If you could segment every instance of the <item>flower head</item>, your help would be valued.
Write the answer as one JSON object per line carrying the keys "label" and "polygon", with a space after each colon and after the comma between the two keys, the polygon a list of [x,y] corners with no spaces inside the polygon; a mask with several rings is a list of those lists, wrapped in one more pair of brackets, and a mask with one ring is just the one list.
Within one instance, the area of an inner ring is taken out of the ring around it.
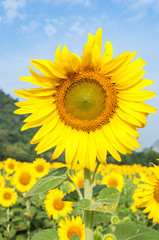
{"label": "flower head", "polygon": [[5,160],[7,161],[4,162],[4,167],[5,171],[9,174],[11,174],[16,171],[18,167],[18,163],[15,159],[9,158]]}
{"label": "flower head", "polygon": [[11,181],[11,184],[15,185],[16,189],[21,192],[24,193],[30,190],[32,186],[36,183],[36,179],[34,175],[34,172],[31,165],[29,164],[24,164],[19,168],[18,169],[14,175]]}
{"label": "flower head", "polygon": [[49,217],[50,219],[51,217],[56,220],[57,220],[58,216],[65,216],[72,211],[72,202],[62,201],[62,199],[64,196],[63,192],[61,190],[57,189],[54,189],[49,191],[46,197],[46,201],[45,199],[44,204],[46,210]]}
{"label": "flower head", "polygon": [[80,240],[85,240],[85,231],[84,224],[82,222],[82,218],[78,216],[77,218],[72,217],[72,219],[65,219],[65,221],[61,220],[59,224],[60,228],[58,228],[58,233],[60,240],[70,240],[74,235],[78,235],[80,238]]}
{"label": "flower head", "polygon": [[35,177],[37,178],[41,178],[42,177],[48,173],[51,167],[51,164],[47,162],[46,161],[45,159],[41,158],[36,158],[35,162],[34,160],[32,166],[35,173]]}
{"label": "flower head", "polygon": [[16,203],[16,201],[18,196],[16,192],[15,192],[13,188],[6,187],[8,188],[4,188],[0,189],[0,205],[4,206],[2,207],[7,207],[11,206]]}
{"label": "flower head", "polygon": [[106,184],[108,188],[109,187],[114,187],[116,188],[121,192],[123,188],[124,184],[124,179],[122,175],[122,174],[117,173],[112,171],[110,174],[104,176],[102,180],[102,184]]}
{"label": "flower head", "polygon": [[26,90],[15,90],[15,93],[28,100],[16,103],[16,105],[21,108],[15,111],[16,114],[26,114],[31,113],[31,115],[25,119],[25,124],[21,130],[42,126],[31,140],[32,144],[38,144],[35,148],[38,154],[46,151],[56,146],[52,159],[59,157],[65,149],[65,159],[68,166],[75,168],[78,160],[82,168],[87,168],[91,170],[95,168],[96,157],[105,165],[108,151],[117,161],[122,161],[119,152],[123,154],[130,153],[137,148],[141,148],[137,140],[139,134],[136,128],[141,128],[145,126],[147,114],[156,112],[156,109],[142,102],[153,97],[155,92],[140,89],[152,84],[153,80],[142,79],[144,73],[143,66],[146,64],[140,57],[133,61],[132,60],[136,53],[125,52],[112,60],[113,52],[112,46],[110,42],[105,42],[105,49],[103,55],[101,55],[102,39],[102,30],[100,27],[95,35],[88,34],[88,40],[84,47],[81,59],[78,55],[69,52],[66,46],[64,46],[61,53],[60,46],[56,50],[55,57],[55,61],[43,60],[31,60],[31,62],[42,74],[37,73],[30,67],[31,76],[23,77],[19,80],[28,81],[40,87]]}

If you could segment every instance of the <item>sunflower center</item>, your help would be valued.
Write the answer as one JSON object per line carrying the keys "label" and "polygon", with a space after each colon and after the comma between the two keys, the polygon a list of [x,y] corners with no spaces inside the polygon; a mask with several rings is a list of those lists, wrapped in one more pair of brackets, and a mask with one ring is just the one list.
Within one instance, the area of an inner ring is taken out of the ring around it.
{"label": "sunflower center", "polygon": [[5,201],[6,200],[10,200],[11,198],[11,194],[9,193],[5,193],[4,196]]}
{"label": "sunflower center", "polygon": [[159,202],[159,181],[155,187],[154,193],[154,197],[158,204]]}
{"label": "sunflower center", "polygon": [[76,129],[77,130],[81,130],[89,132],[100,128],[104,125],[108,123],[113,116],[117,107],[117,92],[115,88],[113,83],[111,83],[110,79],[94,71],[88,72],[81,71],[81,72],[75,75],[70,76],[67,80],[61,82],[57,88],[55,95],[52,97],[55,97],[55,101],[60,118],[64,123],[64,124]]}
{"label": "sunflower center", "polygon": [[79,188],[84,188],[84,180],[83,179],[79,179],[78,182],[78,184],[77,184]]}
{"label": "sunflower center", "polygon": [[54,208],[57,210],[62,210],[63,209],[65,204],[64,201],[63,201],[60,199],[55,199],[53,203]]}
{"label": "sunflower center", "polygon": [[81,79],[81,80],[75,83],[74,83],[67,89],[64,101],[65,101],[65,106],[68,114],[72,116],[77,119],[84,120],[89,120],[87,121],[93,120],[100,116],[103,111],[103,110],[105,103],[106,98],[105,93],[102,87],[98,82],[91,79]]}
{"label": "sunflower center", "polygon": [[37,172],[41,172],[40,173],[44,171],[44,167],[40,165],[36,167]]}
{"label": "sunflower center", "polygon": [[81,235],[81,231],[80,228],[76,226],[72,226],[69,230],[67,234],[68,238],[71,239],[71,237],[75,236],[73,235],[78,235],[80,238],[82,234]]}
{"label": "sunflower center", "polygon": [[14,164],[10,163],[8,167],[10,168],[8,169],[14,169]]}
{"label": "sunflower center", "polygon": [[118,183],[116,179],[112,178],[111,178],[108,183],[109,186],[112,187],[117,187]]}
{"label": "sunflower center", "polygon": [[19,179],[20,183],[23,185],[28,185],[30,183],[31,177],[29,173],[23,172]]}

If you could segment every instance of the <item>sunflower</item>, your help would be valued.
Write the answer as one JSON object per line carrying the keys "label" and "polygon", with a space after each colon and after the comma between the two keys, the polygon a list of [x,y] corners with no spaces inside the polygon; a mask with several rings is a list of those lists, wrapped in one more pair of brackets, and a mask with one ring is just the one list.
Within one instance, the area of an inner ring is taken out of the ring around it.
{"label": "sunflower", "polygon": [[5,162],[4,163],[4,167],[5,171],[9,174],[11,174],[17,170],[18,166],[18,164],[16,160],[11,158],[7,158]]}
{"label": "sunflower", "polygon": [[138,197],[136,201],[137,201],[137,206],[146,208],[141,212],[145,213],[149,213],[148,215],[148,219],[152,219],[153,217],[153,223],[157,222],[158,224],[159,222],[159,166],[154,166],[154,176],[149,177],[145,176],[147,175],[141,174],[141,179],[139,180],[145,183],[139,184],[138,185],[139,189],[138,190],[137,197]]}
{"label": "sunflower", "polygon": [[123,188],[124,184],[124,179],[122,175],[118,173],[114,172],[112,172],[109,174],[104,176],[102,180],[102,184],[106,184],[108,188],[109,187],[114,187],[116,188],[121,192]]}
{"label": "sunflower", "polygon": [[137,148],[141,148],[137,140],[139,134],[136,128],[143,128],[146,124],[146,118],[150,113],[154,113],[158,110],[142,102],[153,97],[156,94],[152,91],[140,90],[154,83],[152,80],[142,79],[144,73],[143,66],[147,63],[140,58],[131,61],[137,52],[126,52],[112,59],[113,49],[110,42],[105,42],[105,50],[101,57],[102,37],[102,30],[100,27],[95,35],[88,34],[88,40],[84,47],[81,59],[78,55],[69,52],[65,45],[61,52],[59,44],[55,54],[55,61],[45,60],[31,60],[31,62],[42,74],[37,73],[30,67],[31,76],[23,77],[19,80],[27,81],[40,87],[26,90],[15,90],[15,93],[21,97],[28,100],[16,103],[19,109],[15,110],[15,114],[25,114],[32,113],[24,120],[25,124],[22,128],[22,131],[27,129],[42,126],[31,140],[31,144],[38,144],[35,149],[39,154],[48,150],[56,146],[52,159],[59,157],[65,149],[65,159],[68,166],[75,167],[78,160],[82,168],[94,170],[96,159],[105,164],[108,152],[118,161],[122,161],[119,152],[123,154],[130,153]]}
{"label": "sunflower", "polygon": [[35,174],[36,179],[37,178],[40,178],[47,174],[49,171],[51,167],[51,164],[47,162],[46,161],[46,160],[42,158],[36,158],[35,162],[34,160],[32,166],[34,170]]}
{"label": "sunflower", "polygon": [[65,221],[61,220],[59,224],[60,228],[58,228],[58,233],[60,240],[70,240],[72,236],[77,235],[80,237],[80,240],[85,240],[85,228],[83,223],[82,225],[82,218],[79,216],[76,218],[75,219],[72,215],[72,219],[66,219]]}
{"label": "sunflower", "polygon": [[4,188],[5,186],[5,181],[4,177],[0,174],[0,189]]}
{"label": "sunflower", "polygon": [[23,193],[29,191],[34,184],[36,183],[36,179],[34,174],[34,170],[32,168],[30,164],[24,164],[19,168],[18,169],[14,175],[11,181],[11,184],[15,186],[17,190]]}
{"label": "sunflower", "polygon": [[13,188],[6,187],[8,188],[2,188],[0,191],[0,205],[4,206],[2,207],[7,207],[11,206],[16,203],[16,201],[18,196],[16,192],[15,192]]}
{"label": "sunflower", "polygon": [[54,189],[49,191],[46,197],[46,201],[45,199],[44,204],[46,210],[49,217],[50,219],[52,215],[52,218],[56,220],[57,220],[58,216],[67,216],[67,214],[73,210],[72,207],[72,202],[62,201],[62,199],[64,196],[63,192],[61,190],[57,189]]}

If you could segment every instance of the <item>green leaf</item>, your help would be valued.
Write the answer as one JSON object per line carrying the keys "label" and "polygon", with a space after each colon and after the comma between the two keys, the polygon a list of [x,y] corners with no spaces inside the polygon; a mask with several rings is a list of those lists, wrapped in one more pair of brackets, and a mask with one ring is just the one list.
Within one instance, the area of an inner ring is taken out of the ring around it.
{"label": "green leaf", "polygon": [[48,230],[44,230],[40,232],[39,232],[32,237],[31,240],[59,240],[59,239],[58,235],[56,231],[52,229],[46,229]]}
{"label": "green leaf", "polygon": [[93,198],[97,197],[102,189],[107,187],[108,186],[104,184],[102,185],[98,185],[97,183],[97,185],[93,187]]}
{"label": "green leaf", "polygon": [[125,223],[117,225],[117,226],[114,233],[116,235],[117,239],[118,240],[158,240],[159,238],[159,233],[150,228],[148,228],[144,226],[137,225],[132,223]]}
{"label": "green leaf", "polygon": [[45,192],[46,192],[51,189],[57,188],[59,186],[65,181],[67,180],[67,176],[65,175],[67,168],[63,167],[65,168],[60,168],[52,171],[45,176],[38,180],[32,188],[26,193],[25,198],[30,196]]}
{"label": "green leaf", "polygon": [[62,167],[60,168],[51,170],[48,174],[42,177],[43,178],[47,177],[51,175],[51,176],[54,175],[61,175],[62,173],[62,175],[66,173],[67,171],[67,167]]}
{"label": "green leaf", "polygon": [[95,202],[96,203],[92,204],[92,209],[90,210],[102,212],[109,213],[113,214],[118,204],[119,200],[120,193],[119,192],[116,188],[110,187],[106,188],[103,188],[98,195],[95,200]]}
{"label": "green leaf", "polygon": [[89,210],[91,207],[91,201],[87,199],[83,199],[79,201],[79,208],[86,209],[88,208]]}
{"label": "green leaf", "polygon": [[[111,188],[111,187],[109,188],[103,188],[98,195],[95,200],[95,203],[90,204],[89,200],[84,199],[79,202],[80,204],[79,206],[83,209],[93,211],[95,211],[109,213],[113,214],[116,208],[119,201],[119,191],[115,188]],[[86,200],[88,201],[86,202],[85,200]]]}
{"label": "green leaf", "polygon": [[[77,202],[79,201],[79,196],[76,190],[72,191],[71,192],[66,194],[63,198],[62,200],[64,201],[68,201]],[[84,189],[82,188],[80,188],[80,190],[83,196],[84,196]]]}
{"label": "green leaf", "polygon": [[[64,201],[68,201],[77,202],[80,200],[79,197],[79,196],[76,190],[72,191],[71,192],[66,194],[62,200]],[[107,186],[105,185],[95,185],[97,186],[93,187],[93,198],[97,197],[101,190]],[[80,190],[84,198],[84,188],[80,188]]]}
{"label": "green leaf", "polygon": [[77,235],[73,235],[75,236],[72,236],[70,240],[80,240],[80,237]]}

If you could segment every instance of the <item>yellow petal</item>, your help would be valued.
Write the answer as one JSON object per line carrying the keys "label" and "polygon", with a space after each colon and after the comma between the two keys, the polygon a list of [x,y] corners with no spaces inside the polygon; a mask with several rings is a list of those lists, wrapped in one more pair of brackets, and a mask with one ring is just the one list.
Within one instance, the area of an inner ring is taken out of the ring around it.
{"label": "yellow petal", "polygon": [[64,68],[67,73],[76,72],[78,72],[80,68],[80,64],[81,62],[80,58],[76,55],[69,52],[66,46],[63,47],[62,55]]}
{"label": "yellow petal", "polygon": [[68,135],[66,140],[65,155],[65,160],[67,164],[71,164],[76,153],[78,147],[79,141],[78,135],[77,131],[71,129],[71,127],[69,127],[70,129],[69,135]]}
{"label": "yellow petal", "polygon": [[107,41],[105,44],[105,48],[102,59],[102,65],[103,65],[110,61],[111,59],[112,61],[113,53],[113,49],[112,45],[110,41]]}

